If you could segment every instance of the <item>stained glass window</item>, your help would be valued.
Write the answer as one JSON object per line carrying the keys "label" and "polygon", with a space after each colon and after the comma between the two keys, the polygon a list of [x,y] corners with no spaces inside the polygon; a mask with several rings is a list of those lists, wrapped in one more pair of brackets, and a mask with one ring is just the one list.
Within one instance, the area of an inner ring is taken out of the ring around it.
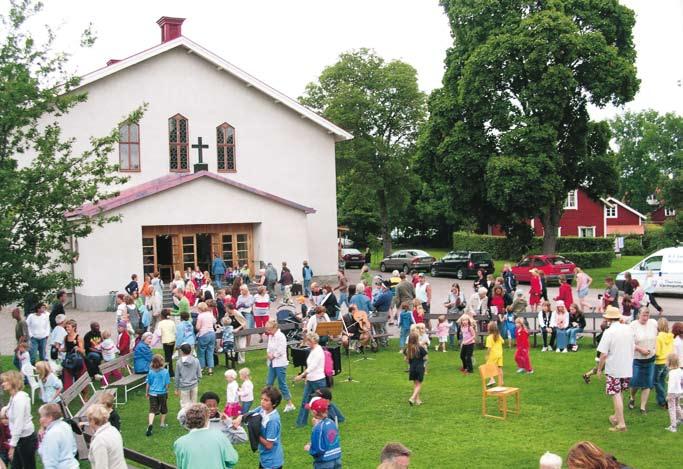
{"label": "stained glass window", "polygon": [[180,114],[178,114],[168,119],[169,133],[169,156],[170,170],[176,172],[185,172],[189,171],[188,126],[188,120]]}
{"label": "stained glass window", "polygon": [[236,142],[235,133],[235,129],[227,123],[224,123],[216,128],[217,166],[219,172],[236,172],[236,165],[235,148]]}
{"label": "stained glass window", "polygon": [[140,138],[139,125],[135,123],[121,125],[119,129],[119,166],[121,171],[140,171]]}

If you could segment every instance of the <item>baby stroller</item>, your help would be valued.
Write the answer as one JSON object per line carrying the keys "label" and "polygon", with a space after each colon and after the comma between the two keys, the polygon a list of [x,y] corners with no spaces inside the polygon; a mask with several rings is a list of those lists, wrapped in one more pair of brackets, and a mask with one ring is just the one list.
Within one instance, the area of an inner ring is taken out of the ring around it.
{"label": "baby stroller", "polygon": [[303,339],[302,328],[302,321],[296,316],[292,306],[283,304],[276,313],[276,318],[279,326],[294,324],[295,328],[283,331],[288,342],[291,341],[300,341]]}

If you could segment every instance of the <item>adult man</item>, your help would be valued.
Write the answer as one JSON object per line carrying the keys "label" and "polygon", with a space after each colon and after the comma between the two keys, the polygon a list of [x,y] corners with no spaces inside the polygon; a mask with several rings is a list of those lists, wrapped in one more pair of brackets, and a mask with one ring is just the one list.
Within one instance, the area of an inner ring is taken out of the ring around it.
{"label": "adult man", "polygon": [[608,305],[603,316],[610,324],[603,334],[597,349],[601,354],[597,372],[599,377],[604,368],[606,376],[606,393],[613,398],[614,414],[609,417],[612,427],[608,430],[616,432],[626,431],[626,426],[624,418],[622,393],[628,389],[633,370],[633,361],[635,345],[634,335],[630,327],[620,322],[621,314],[619,309]]}
{"label": "adult man", "polygon": [[173,445],[176,458],[177,467],[181,469],[202,468],[234,468],[238,460],[238,455],[229,440],[218,431],[208,427],[209,411],[206,404],[193,404],[186,409],[185,416],[185,426],[191,431],[176,440]]}
{"label": "adult man", "polygon": [[[293,282],[293,277],[290,270],[287,266],[287,264],[284,260],[282,263],[282,268],[279,281],[281,286],[281,292],[284,298],[289,298],[289,291]],[[288,294],[285,295],[286,290]]]}
{"label": "adult man", "polygon": [[415,296],[421,303],[425,313],[425,321],[429,328],[430,321],[429,320],[430,308],[432,296],[432,291],[431,286],[426,280],[425,274],[421,272],[418,275],[419,282],[415,287]]}
{"label": "adult man", "polygon": [[606,288],[603,295],[602,301],[602,305],[603,311],[606,311],[606,307],[611,306],[618,308],[620,303],[618,302],[619,296],[619,291],[615,284],[614,279],[609,276],[605,278],[605,282]]}
{"label": "adult man", "polygon": [[345,303],[348,309],[348,281],[345,276],[344,268],[339,268],[338,273],[338,286],[334,288],[339,291],[339,297],[338,304],[340,308]]}
{"label": "adult man", "polygon": [[65,315],[65,311],[64,306],[67,300],[67,296],[65,290],[60,290],[57,294],[57,300],[52,306],[51,313],[50,311],[49,318],[50,328],[52,329],[57,325],[55,320],[56,316],[60,314]]}
{"label": "adult man", "polygon": [[411,451],[403,445],[399,443],[387,443],[382,450],[380,457],[380,462],[391,464],[400,469],[409,468]]}
{"label": "adult man", "polygon": [[42,361],[46,360],[46,350],[47,340],[50,332],[49,317],[45,314],[46,306],[43,302],[36,305],[35,313],[28,316],[26,320],[30,339],[30,352],[32,364],[36,362],[36,352],[41,360]]}
{"label": "adult man", "polygon": [[277,272],[273,265],[270,262],[267,264],[265,276],[266,278],[265,284],[268,292],[271,298],[272,302],[274,298],[274,288],[278,278],[277,276]]}
{"label": "adult man", "polygon": [[349,305],[355,305],[359,310],[367,312],[372,312],[372,306],[370,300],[366,294],[365,296],[365,285],[362,283],[358,283],[355,288],[355,294],[351,297],[349,301]]}
{"label": "adult man", "polygon": [[179,315],[184,312],[190,313],[190,305],[188,300],[184,293],[184,290],[181,288],[176,288],[174,291],[174,295],[177,300],[177,310],[175,314]]}
{"label": "adult man", "polygon": [[311,283],[313,275],[313,271],[309,265],[307,260],[303,260],[302,274],[303,282],[304,296],[307,297],[311,294]]}
{"label": "adult man", "polygon": [[44,432],[38,451],[45,468],[75,469],[79,468],[79,464],[76,458],[77,448],[75,438],[71,426],[62,420],[62,413],[59,404],[50,403],[42,405],[39,409],[39,419],[41,427]]}
{"label": "adult man", "polygon": [[225,275],[227,268],[226,264],[220,255],[216,254],[212,264],[212,272],[216,286],[218,289],[222,288],[222,281]]}
{"label": "adult man", "polygon": [[396,288],[396,300],[395,302],[397,306],[405,302],[413,303],[411,302],[415,297],[415,289],[411,281],[407,280],[405,272],[401,272],[399,275],[400,280]]}
{"label": "adult man", "polygon": [[[376,332],[379,334],[383,334],[386,332],[385,325],[388,320],[389,314],[393,299],[393,295],[390,289],[390,280],[382,282],[380,293],[376,297],[373,303],[375,310],[373,316],[384,321],[375,325]],[[380,340],[382,345],[386,345],[387,341],[386,337]]]}

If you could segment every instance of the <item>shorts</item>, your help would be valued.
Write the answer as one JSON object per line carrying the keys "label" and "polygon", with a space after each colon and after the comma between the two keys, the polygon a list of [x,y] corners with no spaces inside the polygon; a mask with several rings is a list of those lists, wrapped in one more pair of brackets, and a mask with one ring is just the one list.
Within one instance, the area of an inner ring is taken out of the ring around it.
{"label": "shorts", "polygon": [[266,315],[264,316],[254,316],[255,325],[257,328],[264,327],[270,318],[270,317]]}
{"label": "shorts", "polygon": [[167,394],[163,394],[155,396],[149,395],[149,413],[156,415],[160,414],[165,415],[168,413],[167,402]]}
{"label": "shorts", "polygon": [[448,336],[439,336],[438,338],[438,342],[441,343],[447,343],[448,341]]}
{"label": "shorts", "polygon": [[630,378],[616,378],[606,374],[606,394],[612,396],[626,391],[629,387],[630,382]]}

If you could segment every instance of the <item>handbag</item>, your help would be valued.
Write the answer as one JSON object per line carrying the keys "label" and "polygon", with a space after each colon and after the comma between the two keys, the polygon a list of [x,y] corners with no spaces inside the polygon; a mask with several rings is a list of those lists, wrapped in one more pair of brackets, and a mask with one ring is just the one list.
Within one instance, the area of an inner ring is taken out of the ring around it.
{"label": "handbag", "polygon": [[81,369],[84,363],[83,358],[78,352],[74,350],[68,354],[66,356],[62,363],[62,367],[70,371],[76,371]]}
{"label": "handbag", "polygon": [[50,350],[50,358],[53,360],[57,360],[59,355],[59,347],[55,346],[56,345],[51,345]]}

